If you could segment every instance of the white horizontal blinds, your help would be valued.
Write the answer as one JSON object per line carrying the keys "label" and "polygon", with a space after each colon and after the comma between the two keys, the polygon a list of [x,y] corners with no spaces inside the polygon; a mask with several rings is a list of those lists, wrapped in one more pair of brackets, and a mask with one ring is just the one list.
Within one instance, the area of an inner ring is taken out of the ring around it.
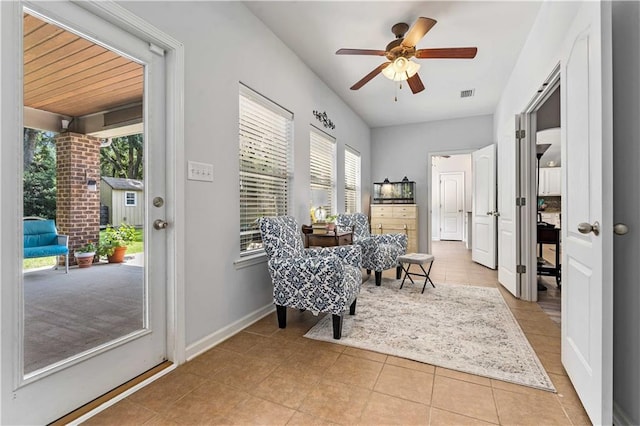
{"label": "white horizontal blinds", "polygon": [[257,221],[260,217],[286,215],[289,211],[289,186],[291,178],[291,159],[293,114],[244,86],[240,84],[239,109],[239,156],[240,166],[239,170],[240,198],[240,253],[244,254],[263,248]]}
{"label": "white horizontal blinds", "polygon": [[[319,190],[324,192],[326,195],[327,204],[323,206],[329,214],[335,213],[336,185],[336,146],[335,139],[311,126],[310,139],[310,181],[312,193]],[[320,206],[311,206],[315,208]]]}
{"label": "white horizontal blinds", "polygon": [[345,150],[345,213],[353,213],[360,212],[361,208],[361,158],[359,153],[346,145]]}

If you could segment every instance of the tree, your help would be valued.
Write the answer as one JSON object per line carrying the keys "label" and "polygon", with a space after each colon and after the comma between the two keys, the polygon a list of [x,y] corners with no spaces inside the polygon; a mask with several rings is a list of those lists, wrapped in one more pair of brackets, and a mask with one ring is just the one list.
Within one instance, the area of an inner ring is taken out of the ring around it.
{"label": "tree", "polygon": [[27,170],[32,163],[34,159],[34,157],[36,146],[42,132],[35,129],[25,127],[23,130],[23,170]]}
{"label": "tree", "polygon": [[24,216],[35,216],[52,219],[56,218],[56,198],[57,194],[56,181],[56,158],[54,138],[52,133],[25,128],[24,134],[25,138],[24,150],[25,164],[23,179],[24,209]]}
{"label": "tree", "polygon": [[133,135],[113,138],[110,146],[101,150],[100,158],[101,160],[101,175],[104,176],[137,179],[143,179],[143,165],[144,143],[142,134]]}

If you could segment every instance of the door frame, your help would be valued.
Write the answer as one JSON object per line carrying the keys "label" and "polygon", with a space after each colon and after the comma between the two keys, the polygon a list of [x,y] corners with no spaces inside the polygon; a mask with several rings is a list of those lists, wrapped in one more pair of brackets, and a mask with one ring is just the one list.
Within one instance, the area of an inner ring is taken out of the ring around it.
{"label": "door frame", "polygon": [[453,156],[458,155],[470,154],[480,148],[462,148],[464,149],[438,151],[428,152],[427,157],[427,178],[430,183],[426,185],[427,189],[427,242],[426,253],[432,253],[432,227],[433,215],[432,213],[433,205],[432,201],[433,191],[432,187],[434,183],[432,180],[433,164],[433,157],[447,155]]}
{"label": "door frame", "polygon": [[537,211],[536,188],[536,143],[535,138],[537,126],[536,115],[538,110],[560,85],[560,64],[558,63],[542,84],[540,88],[521,114],[521,127],[525,132],[525,137],[520,140],[517,146],[516,156],[520,158],[516,162],[516,174],[520,182],[516,185],[516,198],[523,196],[526,200],[526,205],[520,208],[519,218],[516,235],[516,244],[520,249],[520,255],[519,264],[524,265],[526,270],[520,281],[520,296],[521,300],[536,302],[537,298]]}
{"label": "door frame", "polygon": [[[162,32],[121,6],[109,0],[102,2],[73,2],[78,6],[111,24],[165,51],[166,74],[166,176],[166,197],[172,201],[167,204],[166,219],[171,225],[167,230],[167,260],[166,357],[176,365],[185,362],[186,338],[185,334],[184,255],[184,184],[179,177],[184,176],[184,49],[183,44]],[[13,140],[17,143],[7,144],[0,149],[1,176],[0,195],[4,199],[17,199],[20,167],[14,159],[21,158],[22,143],[20,144],[23,119],[23,95],[21,86],[23,69],[22,34],[23,6],[37,10],[37,4],[26,1],[0,3],[0,20],[4,31],[0,36],[2,67],[0,86],[0,135],[3,140]],[[4,262],[0,276],[0,287],[6,302],[1,311],[0,324],[13,324],[17,308],[22,301],[16,284],[22,272],[17,261]],[[3,259],[13,260],[16,256],[16,248],[21,246],[15,225],[20,219],[20,210],[17,204],[12,207],[4,207],[0,213],[0,252],[4,253]],[[13,387],[20,382],[21,374],[13,369],[12,361],[10,366],[0,369],[0,383]],[[0,356],[4,359],[14,359],[18,354],[17,345],[10,345],[16,347],[2,347]]]}

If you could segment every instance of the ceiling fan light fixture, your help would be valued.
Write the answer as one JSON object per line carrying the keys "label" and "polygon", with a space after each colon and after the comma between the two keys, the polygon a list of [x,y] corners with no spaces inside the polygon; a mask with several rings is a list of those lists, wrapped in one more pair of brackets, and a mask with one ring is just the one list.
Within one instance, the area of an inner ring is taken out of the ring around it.
{"label": "ceiling fan light fixture", "polygon": [[383,75],[387,78],[393,81],[404,81],[412,77],[418,72],[420,68],[420,64],[409,60],[403,57],[397,58],[389,65],[382,70]]}

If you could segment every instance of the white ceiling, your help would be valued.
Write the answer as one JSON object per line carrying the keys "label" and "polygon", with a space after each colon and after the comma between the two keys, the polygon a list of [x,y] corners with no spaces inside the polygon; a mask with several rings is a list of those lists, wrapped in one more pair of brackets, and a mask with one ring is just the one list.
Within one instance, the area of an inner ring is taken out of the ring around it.
{"label": "white ceiling", "polygon": [[[404,2],[279,1],[248,1],[245,5],[260,19],[288,46],[336,93],[372,127],[378,127],[486,114],[492,114],[537,14],[541,2],[504,1],[500,2],[472,1]],[[414,59],[422,65],[419,73],[426,89],[414,96],[406,84],[398,92],[398,101],[394,102],[397,85],[380,74],[359,90],[353,92],[350,87],[380,64],[386,61],[385,57],[371,56],[334,55],[339,48],[375,49],[384,50],[386,45],[395,38],[390,29],[395,23],[405,22],[411,26],[420,15],[439,21],[417,45],[416,49],[443,47],[478,47],[476,59]],[[471,98],[460,98],[460,90],[475,89],[475,96]]]}

